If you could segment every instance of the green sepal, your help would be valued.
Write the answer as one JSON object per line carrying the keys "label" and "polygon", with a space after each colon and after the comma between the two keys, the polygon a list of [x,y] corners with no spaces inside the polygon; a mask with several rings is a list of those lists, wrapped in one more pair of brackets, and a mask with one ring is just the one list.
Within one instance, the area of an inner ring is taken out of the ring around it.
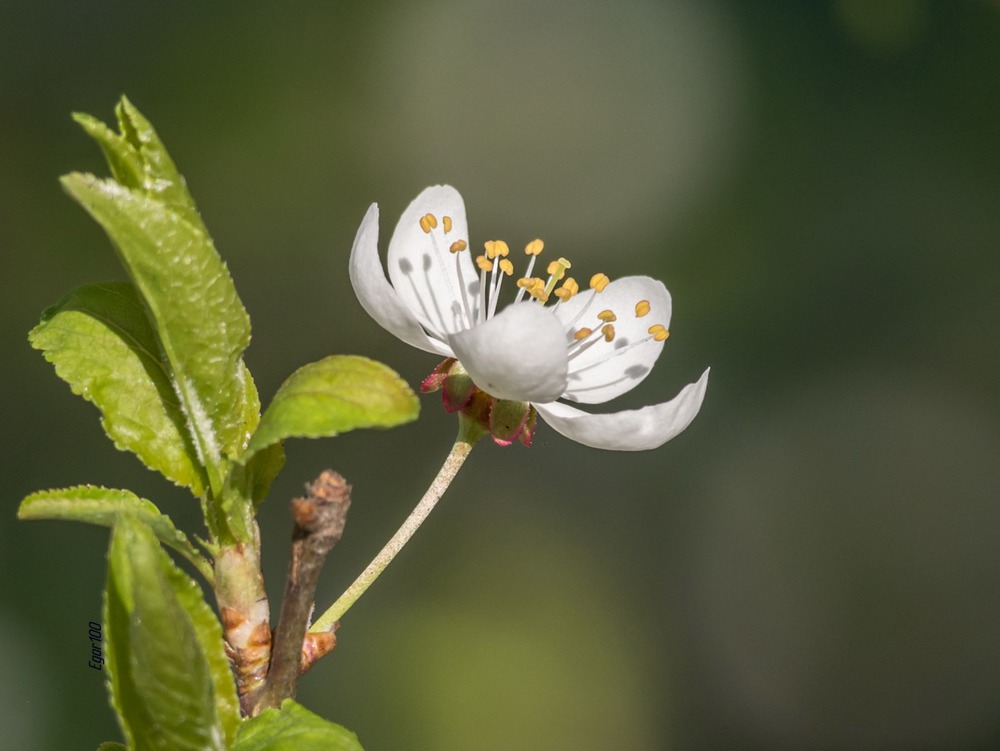
{"label": "green sepal", "polygon": [[355,734],[339,725],[330,722],[309,711],[291,699],[286,699],[279,709],[269,709],[242,723],[232,751],[300,751],[304,749],[322,749],[326,751],[364,751]]}
{"label": "green sepal", "polygon": [[41,519],[75,521],[111,527],[124,515],[135,517],[150,528],[158,540],[184,556],[208,581],[212,580],[213,572],[210,564],[181,531],[176,528],[169,517],[161,512],[154,503],[125,490],[85,485],[59,489],[38,491],[26,497],[19,507],[18,518],[22,520],[37,520]]}
{"label": "green sepal", "polygon": [[531,413],[532,407],[529,403],[500,399],[496,399],[490,408],[489,417],[489,431],[496,443],[502,446],[509,446],[522,435]]}
{"label": "green sepal", "polygon": [[158,751],[225,751],[239,728],[239,710],[234,681],[223,647],[222,630],[196,583],[176,567],[158,544],[151,529],[132,515],[122,515],[115,524],[109,549],[109,567],[104,610],[111,701],[129,748]]}
{"label": "green sepal", "polygon": [[450,413],[458,412],[467,408],[479,390],[460,362],[453,360],[448,368],[446,377],[442,383],[442,399],[445,409]]}
{"label": "green sepal", "polygon": [[70,385],[72,391],[93,403],[101,412],[103,428],[118,449],[133,452],[144,464],[177,484],[188,487],[197,497],[203,494],[206,480],[187,430],[186,422],[166,364],[162,359],[156,334],[150,324],[144,307],[132,284],[119,282],[82,286],[42,313],[41,322],[29,333],[29,341],[55,368],[57,375]]}
{"label": "green sepal", "polygon": [[387,428],[411,421],[418,416],[419,403],[409,386],[393,371],[382,364],[360,356],[335,355],[299,368],[279,388],[250,441],[242,460],[246,462],[258,452],[291,437],[330,437],[358,428]]}
{"label": "green sepal", "polygon": [[532,444],[534,433],[537,425],[538,413],[535,406],[531,405],[528,417],[522,431],[519,436],[520,443],[529,448]]}

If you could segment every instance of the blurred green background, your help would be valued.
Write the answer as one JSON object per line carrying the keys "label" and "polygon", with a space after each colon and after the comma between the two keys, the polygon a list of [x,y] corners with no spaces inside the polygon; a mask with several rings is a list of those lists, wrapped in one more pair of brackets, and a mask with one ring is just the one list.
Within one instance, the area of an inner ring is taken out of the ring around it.
{"label": "blurred green background", "polygon": [[[683,435],[658,451],[628,455],[593,451],[540,427],[534,448],[482,446],[412,545],[342,623],[339,647],[301,682],[301,702],[356,731],[367,749],[696,749],[992,749],[1000,747],[1000,270],[1000,4],[944,0],[511,2],[65,2],[5,3],[0,13],[0,199],[3,493],[0,520],[0,747],[15,749],[87,749],[119,736],[97,672],[89,668],[88,621],[99,619],[107,531],[61,523],[16,523],[15,506],[31,490],[87,482],[130,488],[155,501],[189,531],[199,529],[195,504],[104,439],[94,407],[73,396],[25,339],[42,309],[79,284],[123,277],[102,231],[58,190],[57,176],[75,168],[106,173],[97,149],[68,118],[77,109],[111,120],[115,100],[125,92],[154,122],[182,170],[252,317],[255,338],[246,356],[265,400],[295,367],[335,352],[360,353],[384,360],[416,385],[436,361],[384,333],[357,305],[345,274],[351,239],[369,202],[381,203],[383,244],[405,204],[426,185],[448,181],[465,195],[474,243],[498,237],[519,245],[537,236],[585,271],[659,276],[674,293],[673,334],[651,378],[612,408],[663,400],[713,366],[703,413]],[[455,422],[428,396],[419,421],[399,430],[288,444],[289,461],[262,513],[268,586],[278,606],[288,549],[288,500],[325,466],[340,470],[355,486],[350,523],[324,574],[320,599],[331,602],[389,536],[430,480],[452,441]]]}

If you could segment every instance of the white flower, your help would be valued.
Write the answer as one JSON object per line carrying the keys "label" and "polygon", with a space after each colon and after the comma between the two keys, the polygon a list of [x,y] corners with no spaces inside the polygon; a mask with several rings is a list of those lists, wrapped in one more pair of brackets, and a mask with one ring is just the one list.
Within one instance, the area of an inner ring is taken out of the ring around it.
{"label": "white flower", "polygon": [[378,205],[373,203],[362,221],[351,252],[350,277],[358,299],[375,321],[406,343],[426,351],[458,360],[478,388],[499,399],[530,403],[550,426],[569,438],[595,448],[639,451],[658,447],[687,428],[700,409],[706,389],[709,370],[669,401],[637,409],[605,414],[590,414],[556,399],[588,404],[603,403],[635,387],[650,371],[667,339],[672,300],[663,283],[645,276],[626,277],[610,282],[603,273],[592,276],[589,289],[580,293],[577,283],[565,274],[572,264],[562,258],[547,264],[547,279],[531,276],[543,244],[537,239],[526,247],[528,270],[517,282],[516,300],[499,311],[498,302],[505,276],[514,275],[507,245],[501,241],[485,243],[486,253],[472,260],[464,201],[451,186],[433,186],[423,191],[402,214],[388,247],[388,281],[378,255]]}

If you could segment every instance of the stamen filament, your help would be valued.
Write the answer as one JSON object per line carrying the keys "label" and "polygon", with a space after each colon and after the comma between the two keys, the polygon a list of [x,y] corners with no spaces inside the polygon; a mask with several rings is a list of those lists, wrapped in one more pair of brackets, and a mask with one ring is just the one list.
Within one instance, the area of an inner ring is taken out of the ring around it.
{"label": "stamen filament", "polygon": [[487,315],[487,321],[494,315],[498,302],[499,282],[502,275],[497,273],[500,260],[499,254],[494,257],[491,272],[489,307]]}
{"label": "stamen filament", "polygon": [[576,341],[572,342],[569,346],[569,351],[567,357],[567,361],[571,361],[583,353],[602,340],[604,336],[601,330],[580,329],[586,331],[590,333]]}
{"label": "stamen filament", "polygon": [[[488,318],[492,318],[495,314],[499,297],[500,291],[504,276],[512,275],[513,271],[513,266],[510,260],[505,257],[499,258],[494,269],[495,278],[494,279],[494,286]],[[499,271],[495,270],[499,266]]]}
{"label": "stamen filament", "polygon": [[[420,218],[420,226],[430,238],[441,271],[445,272],[445,257],[439,246],[432,229],[437,228],[437,219],[431,214],[427,214]],[[464,304],[464,310],[466,317],[465,323],[467,327],[472,325],[472,317],[465,289],[465,282],[461,264],[457,268],[457,274],[461,290],[461,298]],[[459,297],[455,293],[453,281],[447,273],[443,273],[452,295],[453,299]],[[446,334],[449,331],[443,316],[441,322]]]}
{"label": "stamen filament", "polygon": [[489,263],[483,255],[476,258],[476,263],[480,271],[480,294],[478,314],[478,324],[484,323],[486,319],[487,301],[487,271],[489,267]]}
{"label": "stamen filament", "polygon": [[[649,343],[653,341],[664,341],[656,339],[655,335],[649,335],[628,344],[622,347],[615,349],[604,357],[603,359],[572,371],[571,375],[581,373],[592,368],[602,365],[612,358],[623,354],[635,348]],[[570,361],[581,352],[572,352],[569,356]]]}
{"label": "stamen filament", "polygon": [[[523,278],[531,278],[532,271],[538,254],[536,253],[530,255],[529,264]],[[516,298],[515,299],[515,303],[521,302],[527,290],[526,287],[519,285],[520,289]],[[530,244],[529,247],[535,242],[541,244],[541,240],[537,240]]]}
{"label": "stamen filament", "polygon": [[[469,298],[465,288],[465,280],[462,275],[462,264],[458,263],[455,269],[457,273],[459,292],[461,292],[462,306],[465,311],[465,326],[472,326],[472,310],[469,306]],[[433,232],[428,229],[427,234],[431,239],[431,244],[434,248],[434,253],[437,257],[440,270],[445,271],[444,255]],[[437,218],[432,214],[427,214],[422,218],[427,219],[432,231],[437,227]],[[448,283],[452,298],[456,297],[455,290],[450,277],[445,272],[444,277]],[[458,257],[458,252],[453,254]]]}
{"label": "stamen filament", "polygon": [[[465,266],[461,261],[461,250],[464,250],[466,245],[464,241],[458,241],[451,246],[451,251],[456,259],[456,271],[461,289],[462,301],[465,312],[468,325],[471,325],[473,320],[473,313],[468,296],[468,286],[464,277],[464,272]],[[455,251],[455,246],[462,243],[462,247]]]}

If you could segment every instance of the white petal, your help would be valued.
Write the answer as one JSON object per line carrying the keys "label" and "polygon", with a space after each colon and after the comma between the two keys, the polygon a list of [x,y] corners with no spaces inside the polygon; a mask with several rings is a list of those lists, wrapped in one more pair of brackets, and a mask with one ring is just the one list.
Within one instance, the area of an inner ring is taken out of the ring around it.
{"label": "white petal", "polygon": [[[602,338],[587,343],[589,347],[570,360],[569,383],[565,398],[587,404],[602,403],[630,390],[647,376],[663,348],[663,342],[652,341],[647,329],[657,323],[669,328],[671,315],[671,296],[661,281],[644,276],[622,277],[613,281],[599,294],[591,290],[574,297],[556,309],[557,316],[574,332],[583,326],[598,331],[604,323],[596,317],[601,311],[610,310],[618,317],[614,322],[615,338],[609,343]],[[650,311],[642,317],[636,316],[636,303],[643,300],[650,304]]]}
{"label": "white petal", "polygon": [[351,252],[349,264],[349,276],[356,295],[362,306],[377,323],[403,341],[422,350],[451,357],[451,351],[444,343],[430,338],[387,280],[378,256],[378,205],[373,203],[369,208],[357,232]]}
{"label": "white petal", "polygon": [[[476,319],[479,291],[479,276],[472,261],[471,248],[452,254],[449,249],[455,241],[464,241],[468,246],[469,237],[464,203],[459,193],[451,186],[433,186],[424,190],[404,211],[391,238],[388,251],[388,274],[397,293],[431,333],[444,336],[470,327]],[[436,217],[437,227],[426,234],[420,226],[420,218],[429,213]],[[450,217],[451,229],[446,233],[444,217]]]}
{"label": "white petal", "polygon": [[706,391],[709,370],[706,370],[697,383],[687,385],[675,398],[670,401],[637,409],[604,414],[590,414],[569,405],[557,402],[535,405],[542,418],[558,432],[571,439],[588,446],[602,449],[632,451],[653,449],[660,446],[683,431],[699,412]]}
{"label": "white petal", "polygon": [[553,401],[563,393],[567,380],[566,346],[563,327],[551,311],[533,302],[523,302],[511,305],[483,324],[450,336],[448,340],[456,356],[479,387],[493,396],[520,401]]}

